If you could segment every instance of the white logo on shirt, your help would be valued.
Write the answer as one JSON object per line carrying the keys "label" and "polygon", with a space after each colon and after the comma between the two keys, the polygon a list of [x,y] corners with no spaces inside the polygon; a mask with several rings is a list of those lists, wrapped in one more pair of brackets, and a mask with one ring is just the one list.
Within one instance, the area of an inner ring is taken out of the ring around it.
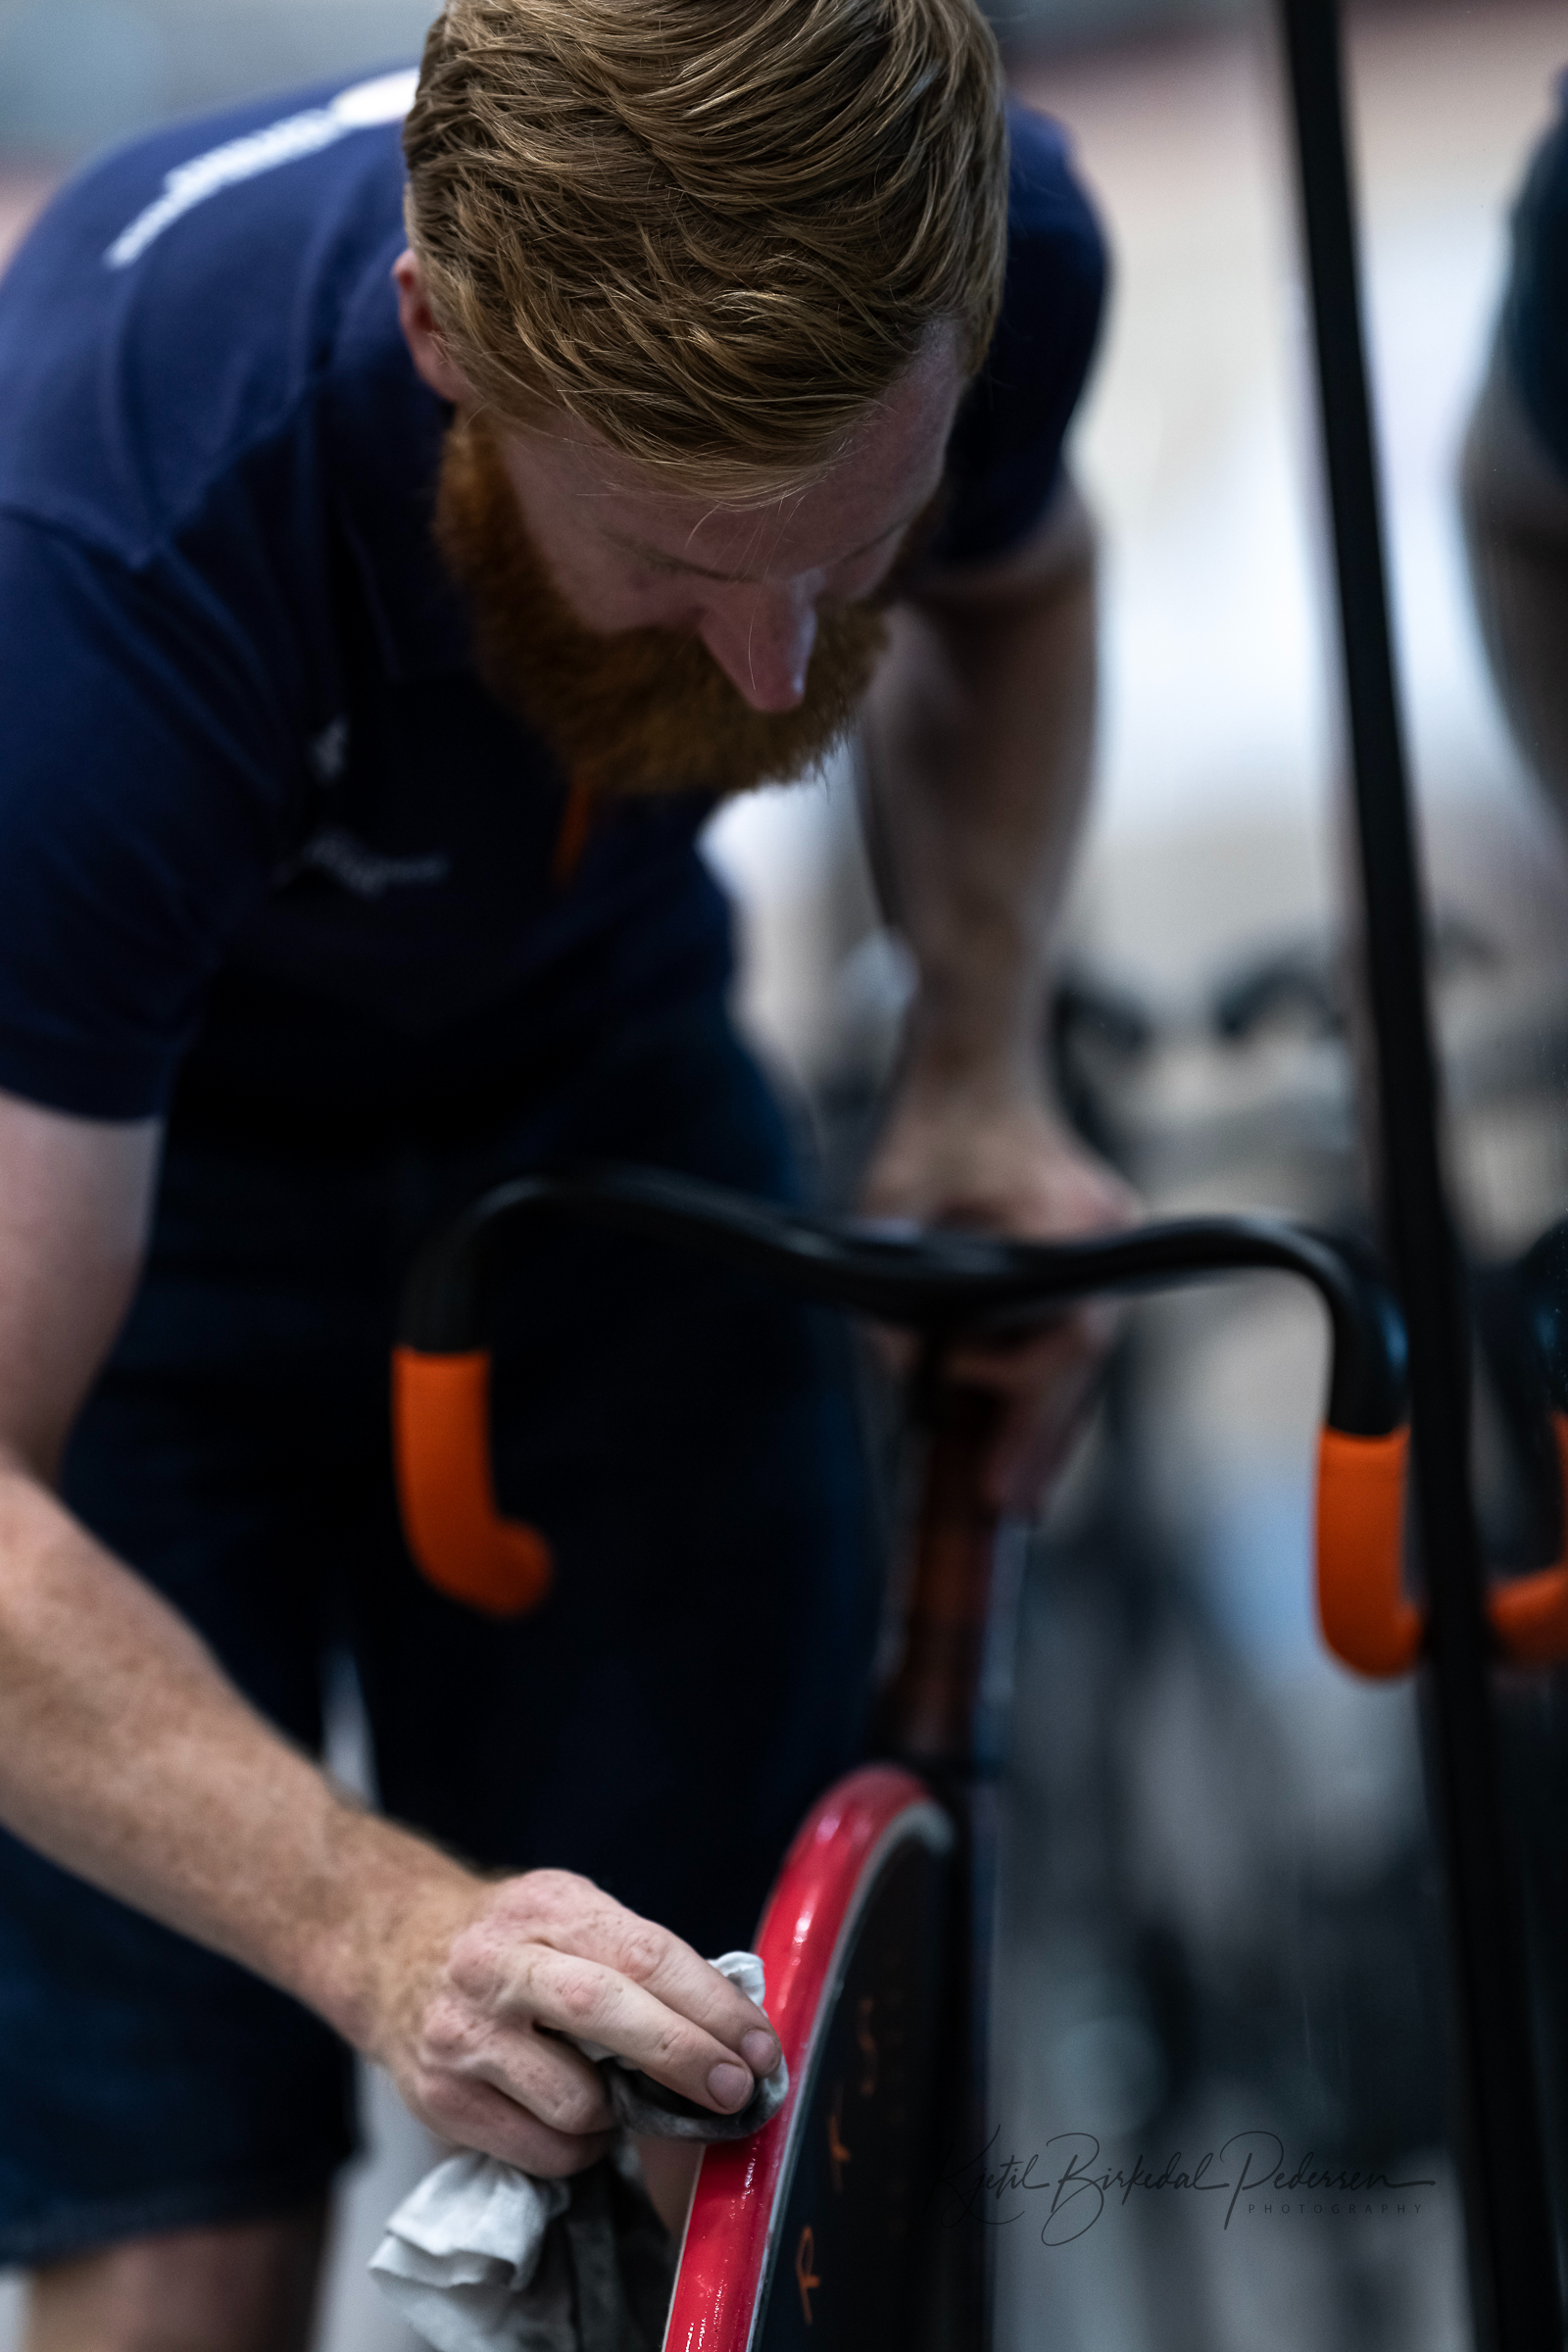
{"label": "white logo on shirt", "polygon": [[331,785],[342,775],[346,766],[349,741],[349,724],[346,715],[338,714],[307,745],[307,760],[318,781],[323,785]]}
{"label": "white logo on shirt", "polygon": [[391,888],[437,885],[450,878],[451,858],[439,853],[402,858],[384,856],[342,827],[326,827],[307,840],[293,862],[293,873],[307,867],[324,872],[358,897],[374,901]]}
{"label": "white logo on shirt", "polygon": [[222,189],[249,179],[323,148],[354,131],[401,120],[412,103],[418,75],[412,68],[361,82],[341,91],[324,107],[304,111],[238,137],[172,169],[165,176],[162,192],[120,234],[104,253],[105,266],[118,270],[132,264],[174,220]]}

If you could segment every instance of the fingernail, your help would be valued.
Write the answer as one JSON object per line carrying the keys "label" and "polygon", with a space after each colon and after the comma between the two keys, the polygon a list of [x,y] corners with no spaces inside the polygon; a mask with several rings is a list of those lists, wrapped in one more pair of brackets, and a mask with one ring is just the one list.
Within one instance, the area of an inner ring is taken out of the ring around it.
{"label": "fingernail", "polygon": [[765,2076],[771,2073],[778,2063],[779,2051],[775,2038],[762,2029],[755,2029],[744,2034],[741,2046],[742,2053],[755,2075]]}
{"label": "fingernail", "polygon": [[750,2095],[753,2087],[753,2077],[744,2067],[731,2063],[720,2063],[711,2070],[709,2079],[709,2088],[713,2098],[722,2108],[732,2111],[739,2108]]}

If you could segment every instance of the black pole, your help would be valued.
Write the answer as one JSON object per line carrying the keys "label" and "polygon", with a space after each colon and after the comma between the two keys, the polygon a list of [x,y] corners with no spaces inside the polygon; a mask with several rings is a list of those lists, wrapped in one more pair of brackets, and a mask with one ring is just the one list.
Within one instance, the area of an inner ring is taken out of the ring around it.
{"label": "black pole", "polygon": [[1425,927],[1393,660],[1378,492],[1363,351],[1356,245],[1346,136],[1338,0],[1281,0],[1313,314],[1322,430],[1332,517],[1364,907],[1364,953],[1377,1073],[1382,1220],[1409,1329],[1414,1504],[1431,1615],[1437,1801],[1446,1855],[1472,2292],[1479,2341],[1501,2352],[1562,2352],[1563,2325],[1531,2043],[1524,1938],[1501,1797],[1482,1606],[1483,1569],[1469,1481],[1469,1339],[1459,1253],[1442,1175],[1437,1079],[1426,994]]}

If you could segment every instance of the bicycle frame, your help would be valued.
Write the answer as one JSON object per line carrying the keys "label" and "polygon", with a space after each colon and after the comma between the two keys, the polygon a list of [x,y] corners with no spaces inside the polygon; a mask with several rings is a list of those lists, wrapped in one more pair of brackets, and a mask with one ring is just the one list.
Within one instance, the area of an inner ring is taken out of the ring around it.
{"label": "bicycle frame", "polygon": [[[1152,1224],[1094,1240],[1054,1245],[1006,1243],[960,1233],[909,1235],[825,1221],[654,1170],[603,1169],[520,1178],[495,1188],[459,1216],[420,1255],[405,1292],[393,1377],[399,1494],[411,1548],[426,1576],[451,1596],[496,1615],[518,1615],[544,1602],[554,1571],[543,1537],[498,1511],[491,1473],[485,1296],[501,1255],[530,1227],[564,1216],[716,1256],[777,1280],[798,1295],[915,1329],[934,1359],[959,1336],[1013,1328],[1088,1296],[1147,1292],[1241,1269],[1284,1271],[1311,1284],[1327,1310],[1333,1349],[1318,1479],[1317,1565],[1320,1614],[1331,1646],[1365,1673],[1401,1671],[1424,1640],[1424,1615],[1401,1590],[1404,1331],[1386,1280],[1357,1246],[1277,1220],[1214,1217]],[[814,2346],[860,2340],[866,2254],[826,2267],[829,2224],[843,2221],[852,2153],[829,2096],[829,2055],[854,1991],[861,1944],[890,1894],[883,1881],[889,1854],[919,1855],[928,1954],[947,1938],[948,1996],[928,1966],[918,2002],[935,2066],[945,2039],[948,2080],[928,2088],[927,2123],[965,2165],[983,2155],[995,1766],[982,1690],[996,1525],[978,1488],[990,1400],[961,1390],[946,1392],[928,1450],[918,1556],[904,1649],[882,1707],[882,1744],[907,1771],[851,1776],[815,1809],[786,1862],[760,1930],[772,2009],[792,2064],[789,2105],[751,2144],[706,2157],[668,2338],[684,2352],[760,2352],[789,2335],[783,2313],[797,2311]],[[969,2197],[956,2191],[944,2352],[983,2352],[989,2338],[988,2240]],[[1568,1654],[1567,1572],[1559,1569],[1498,1589],[1492,1607],[1495,1640],[1505,1643],[1521,1609],[1497,1603],[1533,1592],[1536,1641],[1553,1655]],[[824,2150],[835,2188],[804,2219],[801,2165]],[[884,2273],[884,2301],[911,2273],[903,2256]],[[932,1889],[947,1870],[946,1930],[937,1930]]]}

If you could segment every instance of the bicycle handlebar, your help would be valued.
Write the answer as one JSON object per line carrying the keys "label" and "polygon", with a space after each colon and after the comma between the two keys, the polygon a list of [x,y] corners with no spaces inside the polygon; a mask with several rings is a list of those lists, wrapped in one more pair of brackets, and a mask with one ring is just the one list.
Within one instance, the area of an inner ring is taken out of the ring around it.
{"label": "bicycle handlebar", "polygon": [[[1318,1460],[1317,1563],[1319,1613],[1329,1647],[1362,1674],[1402,1673],[1420,1653],[1425,1616],[1401,1592],[1404,1465],[1404,1326],[1377,1262],[1353,1244],[1277,1219],[1212,1216],[1154,1223],[1076,1242],[1020,1244],[953,1230],[911,1234],[818,1218],[662,1171],[608,1168],[518,1178],[494,1188],[465,1209],[419,1255],[404,1291],[393,1375],[394,1438],[400,1504],[411,1552],[427,1578],[447,1594],[499,1617],[524,1613],[545,1598],[553,1573],[548,1545],[537,1531],[504,1517],[495,1503],[489,1438],[490,1361],[483,1301],[497,1257],[525,1225],[562,1216],[698,1250],[770,1276],[799,1296],[919,1331],[938,1344],[1023,1327],[1088,1296],[1155,1291],[1236,1269],[1283,1270],[1310,1283],[1328,1310],[1332,1343],[1329,1393]],[[1493,1595],[1493,1626],[1505,1654],[1534,1663],[1568,1653],[1568,1565],[1501,1587]]]}

